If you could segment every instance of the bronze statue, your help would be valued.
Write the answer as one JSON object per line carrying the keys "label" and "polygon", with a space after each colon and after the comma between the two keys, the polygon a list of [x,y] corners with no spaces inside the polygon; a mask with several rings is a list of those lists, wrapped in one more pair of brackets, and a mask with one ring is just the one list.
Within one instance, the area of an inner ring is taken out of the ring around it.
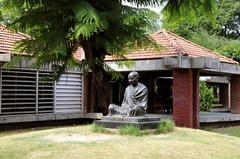
{"label": "bronze statue", "polygon": [[123,116],[144,116],[146,113],[148,98],[148,91],[146,86],[141,83],[138,82],[139,76],[140,75],[136,72],[130,72],[128,76],[128,80],[130,85],[125,89],[124,98],[121,106],[120,106],[114,104],[110,104],[108,108],[108,116],[117,115],[117,114]]}

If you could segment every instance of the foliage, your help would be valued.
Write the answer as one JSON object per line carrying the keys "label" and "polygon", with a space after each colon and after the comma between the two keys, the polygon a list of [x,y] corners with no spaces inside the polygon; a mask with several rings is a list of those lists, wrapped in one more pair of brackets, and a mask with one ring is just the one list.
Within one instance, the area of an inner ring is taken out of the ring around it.
{"label": "foliage", "polygon": [[[65,69],[72,60],[72,55],[78,47],[82,47],[85,52],[86,61],[89,66],[84,69],[91,69],[100,73],[103,69],[103,59],[106,54],[112,54],[115,56],[122,56],[128,52],[128,51],[137,47],[146,47],[146,44],[154,44],[150,37],[145,34],[148,28],[153,27],[151,21],[157,18],[157,14],[147,9],[139,9],[132,7],[121,5],[121,1],[100,1],[96,2],[92,1],[82,1],[72,0],[67,1],[63,0],[49,1],[50,0],[39,1],[23,0],[19,1],[11,0],[2,1],[3,7],[3,11],[8,14],[11,11],[16,13],[15,19],[11,19],[12,22],[10,26],[20,31],[27,32],[32,38],[22,41],[18,48],[19,52],[26,52],[37,57],[37,65],[54,63],[56,71]],[[151,0],[150,2],[137,2],[141,4],[151,4]]]}
{"label": "foliage", "polygon": [[[165,7],[162,13],[163,13],[163,15],[165,23],[167,23],[171,24],[180,21],[185,21],[185,20],[193,22],[197,19],[199,15],[201,15],[210,19],[211,19],[214,17],[214,13],[216,9],[216,1],[214,0],[204,0],[200,1],[192,0],[169,0],[165,6]],[[185,6],[187,3],[187,7]]]}
{"label": "foliage", "polygon": [[213,105],[214,100],[213,89],[212,87],[207,86],[207,83],[203,81],[201,81],[200,84],[200,111],[210,111]]}
{"label": "foliage", "polygon": [[[160,48],[156,43],[149,35],[150,31],[159,26],[153,26],[159,17],[155,12],[143,7],[150,6],[154,7],[159,6],[164,3],[165,5],[166,13],[173,13],[173,15],[182,15],[190,10],[194,13],[200,10],[211,11],[214,5],[207,0],[178,0],[177,4],[175,0],[126,0],[131,4],[135,5],[136,7],[124,5],[121,0],[39,0],[1,0],[0,3],[2,13],[7,16],[5,22],[11,22],[7,26],[14,29],[28,34],[31,38],[26,39],[21,41],[16,49],[19,53],[28,53],[36,58],[36,68],[45,65],[52,64],[54,73],[57,77],[67,69],[76,66],[83,71],[91,72],[90,80],[92,84],[89,89],[89,94],[95,94],[96,87],[102,96],[96,107],[100,107],[106,110],[105,106],[109,104],[108,92],[109,87],[108,83],[111,73],[115,71],[104,63],[104,59],[106,55],[110,55],[115,58],[120,57],[126,59],[125,55],[133,50],[155,48],[158,52]],[[83,50],[86,59],[80,62],[75,60],[73,55],[80,46]],[[114,72],[114,79],[120,76]],[[92,101],[96,101],[96,99],[89,99]],[[89,98],[96,98],[93,95]],[[213,3],[215,0],[211,0]]]}
{"label": "foliage", "polygon": [[163,17],[163,27],[180,35],[190,40],[211,50],[218,52],[223,55],[238,61],[240,60],[239,56],[240,56],[240,26],[239,22],[240,14],[240,2],[237,0],[218,0],[217,3],[217,8],[215,11],[215,18],[211,19],[207,18],[201,14],[199,14],[198,18],[194,21],[189,20],[184,18],[182,18],[172,23],[168,23]]}
{"label": "foliage", "polygon": [[126,135],[137,136],[142,136],[143,134],[141,132],[140,128],[136,126],[130,125],[125,125],[121,126],[117,129],[119,129],[119,133],[122,135]]}
{"label": "foliage", "polygon": [[226,44],[222,46],[223,47],[217,49],[217,51],[224,55],[237,61],[240,62],[240,40],[237,41],[237,40],[233,41],[230,41],[226,42]]}
{"label": "foliage", "polygon": [[168,119],[166,120],[161,121],[156,131],[154,132],[157,134],[163,134],[161,133],[165,134],[171,132],[175,131],[174,130],[174,126],[175,126],[173,121]]}
{"label": "foliage", "polygon": [[[240,35],[240,1],[238,0],[219,0],[221,1],[217,1],[218,7],[218,12],[216,20],[216,24],[213,28],[217,35],[223,36],[228,38],[239,39]],[[209,29],[211,29],[210,27]]]}
{"label": "foliage", "polygon": [[192,31],[193,32],[197,32],[202,29],[206,30],[209,34],[215,34],[219,36],[228,38],[237,39],[240,37],[240,30],[239,32],[240,27],[239,22],[240,22],[239,17],[240,19],[240,4],[239,0],[218,0],[220,1],[215,1],[217,2],[217,6],[215,10],[214,11],[215,13],[213,19],[205,16],[205,14],[201,13],[196,17],[195,21],[192,21],[192,20],[188,18],[182,17],[172,23],[168,23],[165,16],[162,17],[163,27],[175,32],[184,37],[189,38]]}
{"label": "foliage", "polygon": [[238,61],[240,61],[240,40],[228,39],[224,37],[220,37],[216,35],[211,35],[205,30],[201,30],[197,33],[192,33],[191,36],[191,41],[192,41],[201,45],[209,49],[217,52],[225,56],[235,60]]}
{"label": "foliage", "polygon": [[[37,65],[46,64],[53,62],[57,73],[63,72],[68,65],[72,62],[72,55],[78,47],[82,47],[85,52],[86,61],[88,66],[83,69],[90,69],[100,74],[104,71],[103,58],[108,54],[115,56],[123,56],[128,52],[139,47],[152,47],[154,43],[152,39],[145,34],[153,27],[154,22],[158,16],[153,12],[148,9],[142,8],[137,8],[124,5],[119,1],[102,0],[94,1],[84,0],[80,1],[76,0],[57,0],[53,1],[47,0],[1,0],[2,11],[6,17],[11,17],[4,22],[11,22],[10,26],[19,31],[27,32],[32,38],[22,41],[19,47],[19,52],[26,52],[34,55],[37,59]],[[165,12],[171,15],[187,14],[190,7],[192,12],[196,12],[200,10],[210,11],[214,4],[207,0],[178,0],[178,4],[173,0],[145,0],[141,1],[135,0],[128,0],[126,1],[137,6],[158,6],[165,4]]]}

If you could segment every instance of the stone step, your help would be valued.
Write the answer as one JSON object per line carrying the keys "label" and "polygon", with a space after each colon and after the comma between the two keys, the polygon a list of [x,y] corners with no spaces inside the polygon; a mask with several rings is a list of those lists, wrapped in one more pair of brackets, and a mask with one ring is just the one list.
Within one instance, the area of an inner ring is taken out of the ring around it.
{"label": "stone step", "polygon": [[156,129],[159,125],[161,121],[160,117],[152,117],[148,116],[138,117],[122,117],[116,116],[118,117],[110,116],[106,116],[102,117],[102,120],[97,120],[94,122],[98,125],[101,125],[107,128],[117,128],[124,125],[133,125],[139,127],[141,129]]}

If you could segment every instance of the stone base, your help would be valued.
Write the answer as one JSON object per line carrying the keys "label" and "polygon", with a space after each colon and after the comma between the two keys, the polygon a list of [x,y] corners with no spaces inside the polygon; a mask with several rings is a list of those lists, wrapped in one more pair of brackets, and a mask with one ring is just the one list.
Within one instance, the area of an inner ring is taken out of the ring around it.
{"label": "stone base", "polygon": [[97,120],[94,122],[98,125],[101,125],[107,128],[117,128],[124,125],[131,125],[139,127],[141,129],[156,129],[158,126],[160,122],[160,117],[150,117],[146,115],[147,116],[135,117],[131,117],[113,116],[103,116],[101,120]]}

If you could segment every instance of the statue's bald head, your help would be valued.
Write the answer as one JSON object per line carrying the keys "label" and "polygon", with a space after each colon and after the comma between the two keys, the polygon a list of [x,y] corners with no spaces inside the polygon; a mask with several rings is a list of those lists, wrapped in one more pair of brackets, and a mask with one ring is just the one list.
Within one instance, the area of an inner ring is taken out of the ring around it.
{"label": "statue's bald head", "polygon": [[131,76],[139,78],[139,76],[138,72],[134,71],[132,72],[130,72],[128,76]]}
{"label": "statue's bald head", "polygon": [[138,72],[133,71],[135,72],[130,72],[128,76],[128,80],[130,84],[134,86],[137,85],[139,77],[139,76]]}

